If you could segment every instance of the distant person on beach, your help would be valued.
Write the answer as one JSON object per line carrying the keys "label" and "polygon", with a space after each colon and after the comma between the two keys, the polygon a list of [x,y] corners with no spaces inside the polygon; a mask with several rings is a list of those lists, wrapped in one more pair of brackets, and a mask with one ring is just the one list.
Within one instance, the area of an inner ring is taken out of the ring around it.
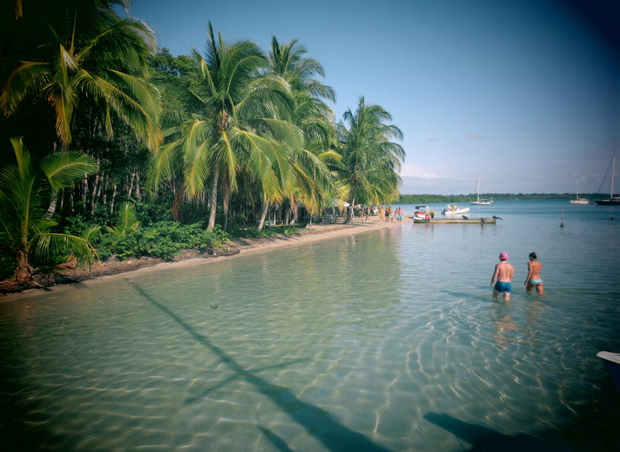
{"label": "distant person on beach", "polygon": [[527,292],[531,292],[535,288],[540,295],[544,295],[544,286],[540,274],[542,263],[537,260],[537,256],[535,252],[529,253],[528,271],[528,275],[525,281],[526,288]]}
{"label": "distant person on beach", "polygon": [[508,257],[507,253],[503,252],[499,254],[500,263],[495,266],[495,270],[492,279],[490,287],[493,287],[493,300],[497,300],[499,293],[503,293],[504,300],[509,302],[511,290],[511,281],[513,276],[514,270],[513,266],[507,262]]}

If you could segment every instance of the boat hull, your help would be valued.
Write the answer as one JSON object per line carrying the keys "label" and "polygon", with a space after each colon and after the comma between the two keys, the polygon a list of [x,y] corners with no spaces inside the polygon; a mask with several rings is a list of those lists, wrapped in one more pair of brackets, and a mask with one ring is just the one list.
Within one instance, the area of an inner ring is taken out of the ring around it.
{"label": "boat hull", "polygon": [[603,359],[619,391],[620,389],[620,354],[609,352],[604,351],[597,353],[597,357]]}
{"label": "boat hull", "polygon": [[599,200],[595,201],[597,205],[610,206],[620,205],[620,199],[616,200],[616,199],[612,200]]}
{"label": "boat hull", "polygon": [[425,212],[419,212],[419,211],[414,213],[413,218],[414,222],[417,223],[424,223],[430,221],[431,218],[430,215]]}
{"label": "boat hull", "polygon": [[492,202],[481,202],[473,201],[469,204],[474,205],[492,205]]}
{"label": "boat hull", "polygon": [[570,203],[573,205],[587,205],[590,203],[589,200],[586,200],[581,199],[577,200],[570,200]]}
{"label": "boat hull", "polygon": [[464,214],[470,211],[470,209],[468,208],[463,208],[456,211],[448,211],[442,212],[443,215],[448,217],[459,216]]}

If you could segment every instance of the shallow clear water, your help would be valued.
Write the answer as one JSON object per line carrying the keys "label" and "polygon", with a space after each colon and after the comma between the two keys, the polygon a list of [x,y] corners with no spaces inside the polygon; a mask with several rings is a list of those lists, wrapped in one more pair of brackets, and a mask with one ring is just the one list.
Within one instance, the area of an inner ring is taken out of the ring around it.
{"label": "shallow clear water", "polygon": [[[19,450],[33,449],[91,451],[131,450],[262,451],[365,451],[556,450],[615,450],[620,444],[619,394],[602,362],[594,355],[601,350],[620,351],[620,258],[620,207],[571,206],[567,201],[515,201],[472,207],[472,216],[497,214],[505,219],[492,226],[403,224],[399,227],[210,264],[123,276],[89,285],[0,303],[0,401],[5,408],[1,421],[0,440],[21,443]],[[492,302],[489,284],[499,251],[507,251],[516,269],[511,302]],[[524,293],[527,255],[536,250],[542,263],[546,298]],[[402,206],[408,214],[414,206]]]}

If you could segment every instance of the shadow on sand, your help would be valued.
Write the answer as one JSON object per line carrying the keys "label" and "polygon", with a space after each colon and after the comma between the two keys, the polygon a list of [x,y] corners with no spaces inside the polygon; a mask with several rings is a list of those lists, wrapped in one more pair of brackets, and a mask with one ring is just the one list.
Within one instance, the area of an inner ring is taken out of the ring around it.
{"label": "shadow on sand", "polygon": [[[133,287],[141,296],[153,305],[161,310],[192,336],[196,340],[215,354],[236,374],[237,378],[242,378],[255,387],[256,391],[268,398],[319,441],[331,452],[348,451],[387,452],[387,449],[374,443],[365,436],[348,428],[340,423],[328,412],[315,405],[300,400],[289,388],[272,384],[250,371],[245,369],[223,350],[210,342],[208,338],[195,332],[193,328],[165,306],[158,302],[139,286],[134,283]],[[289,450],[287,443],[271,431],[261,428],[263,432],[272,443],[282,451]]]}

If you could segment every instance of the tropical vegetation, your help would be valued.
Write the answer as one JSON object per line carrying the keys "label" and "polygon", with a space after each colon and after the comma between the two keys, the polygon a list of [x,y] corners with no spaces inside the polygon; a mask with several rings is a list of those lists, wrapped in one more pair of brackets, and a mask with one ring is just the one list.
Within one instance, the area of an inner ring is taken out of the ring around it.
{"label": "tropical vegetation", "polygon": [[[145,257],[170,259],[187,249],[208,253],[224,250],[230,237],[263,237],[277,232],[291,234],[328,208],[360,204],[387,204],[398,198],[399,170],[404,154],[401,131],[391,123],[392,117],[380,106],[366,104],[364,98],[338,122],[328,103],[337,101],[335,90],[322,82],[324,67],[296,40],[281,44],[275,36],[266,52],[249,39],[227,41],[208,24],[206,49],[203,54],[192,48],[190,55],[173,56],[166,48],[158,49],[154,32],[139,19],[119,17],[116,10],[129,7],[129,0],[66,0],[59,2],[35,1],[4,2],[0,9],[0,62],[0,151],[3,157],[0,178],[0,279],[10,277],[22,284],[29,282],[36,268],[52,267],[73,258],[88,264],[96,258],[122,260]],[[283,226],[265,229],[268,219]]]}

